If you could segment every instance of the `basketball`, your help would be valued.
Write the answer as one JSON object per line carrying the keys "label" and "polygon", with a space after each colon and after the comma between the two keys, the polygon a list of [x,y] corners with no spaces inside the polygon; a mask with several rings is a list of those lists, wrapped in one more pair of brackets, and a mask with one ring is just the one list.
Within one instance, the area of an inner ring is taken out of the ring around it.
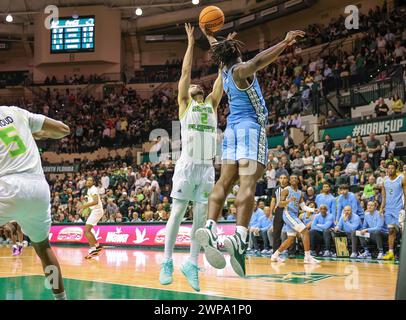
{"label": "basketball", "polygon": [[201,12],[199,16],[199,24],[201,28],[209,31],[213,33],[218,31],[223,27],[225,19],[223,11],[219,8],[215,6],[206,6]]}

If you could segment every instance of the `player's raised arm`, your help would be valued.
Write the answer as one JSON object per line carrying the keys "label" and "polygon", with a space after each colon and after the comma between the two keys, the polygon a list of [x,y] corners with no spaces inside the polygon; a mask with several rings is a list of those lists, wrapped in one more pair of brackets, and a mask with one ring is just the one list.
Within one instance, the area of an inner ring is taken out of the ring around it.
{"label": "player's raised arm", "polygon": [[194,28],[190,24],[186,23],[185,28],[188,38],[188,46],[183,60],[181,76],[178,85],[178,96],[179,110],[179,114],[183,114],[183,113],[187,106],[191,98],[189,91],[191,80],[191,72],[193,60],[194,35],[193,37]]}
{"label": "player's raised arm", "polygon": [[34,138],[37,139],[60,139],[70,134],[70,129],[67,125],[60,121],[55,120],[47,117],[46,116],[41,129],[41,130],[37,132],[33,133]]}
{"label": "player's raised arm", "polygon": [[216,110],[221,100],[223,93],[222,73],[222,69],[220,68],[218,72],[218,75],[214,83],[212,92],[210,94],[208,97],[211,101],[213,108]]}
{"label": "player's raised arm", "polygon": [[234,77],[237,79],[245,79],[250,77],[260,70],[272,63],[287,47],[295,43],[297,37],[303,37],[305,34],[305,32],[298,30],[288,32],[284,40],[274,46],[263,51],[258,54],[252,59],[245,63],[238,65],[234,70]]}

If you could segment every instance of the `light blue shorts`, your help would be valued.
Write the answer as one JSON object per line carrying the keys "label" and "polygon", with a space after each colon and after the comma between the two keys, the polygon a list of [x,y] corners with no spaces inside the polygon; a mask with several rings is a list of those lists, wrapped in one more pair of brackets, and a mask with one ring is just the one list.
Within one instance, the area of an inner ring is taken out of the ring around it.
{"label": "light blue shorts", "polygon": [[265,127],[255,122],[250,121],[248,122],[240,122],[242,123],[228,125],[224,133],[222,148],[222,160],[227,160],[238,161],[241,159],[247,159],[256,161],[266,166],[268,161],[268,147]]}
{"label": "light blue shorts", "polygon": [[285,209],[283,215],[283,220],[285,223],[286,228],[286,232],[288,236],[294,236],[298,233],[301,233],[306,227],[296,214],[292,213]]}
{"label": "light blue shorts", "polygon": [[399,227],[399,211],[403,209],[403,207],[402,207],[398,209],[387,209],[385,210],[384,219],[387,226],[389,227],[392,226],[390,225]]}

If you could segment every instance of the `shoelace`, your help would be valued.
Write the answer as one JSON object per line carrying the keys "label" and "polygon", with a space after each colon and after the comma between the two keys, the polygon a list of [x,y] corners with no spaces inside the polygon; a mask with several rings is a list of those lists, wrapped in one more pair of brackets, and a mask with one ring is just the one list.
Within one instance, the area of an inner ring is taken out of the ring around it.
{"label": "shoelace", "polygon": [[161,264],[163,265],[163,267],[164,273],[169,274],[173,273],[172,272],[172,269],[170,263],[168,262],[166,263]]}
{"label": "shoelace", "polygon": [[193,280],[197,281],[198,279],[198,273],[201,269],[197,266],[191,264],[187,266],[188,269],[192,271],[196,271],[195,272],[191,272],[191,277],[192,275]]}

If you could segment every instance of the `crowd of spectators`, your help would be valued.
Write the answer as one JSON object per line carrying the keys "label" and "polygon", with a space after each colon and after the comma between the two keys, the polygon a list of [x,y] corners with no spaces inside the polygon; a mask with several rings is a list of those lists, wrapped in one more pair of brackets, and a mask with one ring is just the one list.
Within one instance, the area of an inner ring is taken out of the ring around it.
{"label": "crowd of spectators", "polygon": [[[334,142],[329,135],[319,146],[293,145],[288,148],[279,147],[270,150],[267,170],[257,184],[256,196],[268,219],[259,226],[259,219],[255,214],[250,224],[252,241],[251,249],[270,253],[272,242],[259,241],[262,228],[262,235],[272,232],[272,213],[270,209],[272,196],[281,176],[298,175],[306,205],[320,208],[321,204],[317,202],[318,195],[325,194],[327,186],[333,198],[343,197],[350,207],[348,215],[358,216],[357,224],[352,231],[361,230],[368,210],[379,211],[382,201],[382,187],[389,163],[395,163],[400,173],[406,174],[406,166],[396,155],[396,144],[389,133],[382,144],[372,133],[368,138],[348,136],[343,143]],[[98,188],[103,204],[105,215],[100,222],[119,223],[165,221],[169,218],[171,211],[171,200],[170,196],[174,169],[174,162],[169,160],[154,164],[149,162],[137,166],[129,148],[123,157],[110,153],[107,158],[94,161],[82,160],[79,173],[47,176],[51,188],[52,200],[51,212],[54,223],[81,223],[86,221],[90,210],[78,211],[77,207],[86,201],[86,177],[92,176]],[[220,221],[235,221],[236,213],[234,201],[239,188],[238,183],[233,188],[227,199]],[[340,214],[345,208],[344,204],[341,208],[334,207],[334,213],[329,206],[327,214],[332,214],[333,220],[328,230],[339,232]],[[318,251],[315,247],[325,248],[331,254],[332,247],[330,242],[326,243],[320,235],[314,235],[311,244],[315,255]],[[310,230],[316,214],[308,214],[302,213],[301,217]],[[191,205],[184,219],[189,220],[193,219]],[[383,223],[382,228],[383,240],[388,234]],[[352,257],[359,256],[358,249]],[[219,168],[215,168],[218,177]],[[351,244],[355,239],[350,237]]]}
{"label": "crowd of spectators", "polygon": [[96,74],[91,74],[90,76],[86,77],[83,75],[74,74],[70,76],[64,75],[64,76],[63,80],[58,80],[55,75],[51,77],[47,76],[44,81],[42,85],[73,85],[92,84],[103,83],[106,79],[103,78],[103,77]]}
{"label": "crowd of spectators", "polygon": [[[355,77],[362,82],[368,79],[368,70],[377,68],[382,65],[403,61],[406,53],[404,46],[406,39],[406,31],[400,32],[406,20],[404,11],[397,7],[389,16],[384,8],[376,8],[360,20],[369,22],[360,29],[364,32],[351,54],[339,50],[312,58],[306,63],[301,56],[300,51],[295,48],[265,69],[259,72],[258,76],[269,112],[269,123],[268,134],[286,133],[289,127],[303,128],[300,115],[307,110],[314,111],[315,98],[323,94],[323,90],[330,90],[332,85],[340,88],[351,77]],[[44,148],[63,153],[68,153],[92,151],[101,147],[113,148],[138,145],[149,140],[149,134],[155,128],[162,128],[171,133],[171,121],[177,121],[176,91],[165,89],[156,92],[148,99],[141,98],[133,89],[123,86],[122,90],[107,94],[101,101],[88,94],[71,92],[67,89],[60,90],[56,88],[47,90],[44,96],[46,103],[42,104],[20,101],[19,105],[33,112],[41,113],[57,119],[64,120],[71,128],[71,135],[56,143],[42,142]],[[218,109],[218,120],[220,129],[224,130],[229,110],[226,97]],[[180,71],[181,60],[167,61],[166,67]],[[69,78],[65,77],[65,83],[82,83],[84,78],[75,75]],[[402,109],[403,101],[397,97],[393,112],[398,113]],[[329,110],[327,124],[334,123],[338,116]],[[386,110],[378,111],[377,115],[386,114]],[[374,23],[376,17],[382,18],[379,23]],[[210,92],[210,86],[205,86],[206,93]],[[54,76],[49,82],[56,81]],[[248,58],[253,53],[247,53]],[[143,75],[150,76],[145,71]]]}

